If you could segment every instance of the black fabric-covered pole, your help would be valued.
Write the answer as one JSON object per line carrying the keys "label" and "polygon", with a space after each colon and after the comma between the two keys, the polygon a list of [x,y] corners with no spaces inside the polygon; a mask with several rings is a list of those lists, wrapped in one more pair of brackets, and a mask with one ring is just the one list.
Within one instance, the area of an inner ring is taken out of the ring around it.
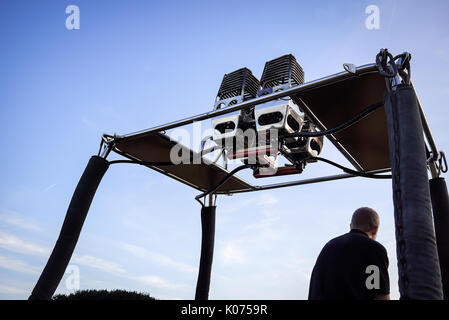
{"label": "black fabric-covered pole", "polygon": [[429,181],[431,195],[435,230],[438,253],[443,287],[444,299],[449,301],[449,198],[445,179],[440,177],[441,178],[434,178]]}
{"label": "black fabric-covered pole", "polygon": [[105,159],[97,156],[92,156],[76,188],[67,211],[64,222],[55,246],[43,271],[29,298],[31,300],[47,300],[51,298],[60,282],[64,274],[77,242],[85,219],[98,186],[109,166],[109,162]]}
{"label": "black fabric-covered pole", "polygon": [[442,299],[443,295],[439,263],[432,218],[431,203],[424,146],[423,130],[419,112],[417,100],[414,90],[409,85],[401,84],[393,91],[386,94],[385,107],[387,118],[392,176],[394,211],[396,232],[396,243],[399,277],[399,287],[401,299]]}
{"label": "black fabric-covered pole", "polygon": [[195,298],[195,300],[208,300],[210,284],[213,256],[214,248],[215,228],[216,206],[211,206],[209,207],[202,207],[201,212],[202,235],[201,252],[200,263],[197,284]]}

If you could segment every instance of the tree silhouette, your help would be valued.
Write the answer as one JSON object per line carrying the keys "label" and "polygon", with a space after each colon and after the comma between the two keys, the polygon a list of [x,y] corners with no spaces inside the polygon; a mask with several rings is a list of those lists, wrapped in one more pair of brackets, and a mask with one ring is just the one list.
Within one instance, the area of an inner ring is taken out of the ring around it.
{"label": "tree silhouette", "polygon": [[63,294],[59,294],[52,297],[52,300],[66,301],[69,300],[92,300],[96,301],[101,300],[156,300],[147,293],[141,293],[133,291],[119,290],[114,290],[110,291],[106,290],[80,290],[73,293],[67,295]]}

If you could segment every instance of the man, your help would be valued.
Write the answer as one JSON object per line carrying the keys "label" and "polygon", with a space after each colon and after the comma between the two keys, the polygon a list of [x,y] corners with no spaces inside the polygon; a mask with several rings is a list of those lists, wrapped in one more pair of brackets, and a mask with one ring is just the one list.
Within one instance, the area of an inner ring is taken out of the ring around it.
{"label": "man", "polygon": [[379,226],[379,216],[372,208],[363,207],[356,210],[353,214],[350,226],[350,232],[333,239],[326,244],[319,255],[312,273],[309,290],[309,300],[315,300],[371,300],[376,299],[389,300],[389,293],[388,259],[386,250],[376,239]]}

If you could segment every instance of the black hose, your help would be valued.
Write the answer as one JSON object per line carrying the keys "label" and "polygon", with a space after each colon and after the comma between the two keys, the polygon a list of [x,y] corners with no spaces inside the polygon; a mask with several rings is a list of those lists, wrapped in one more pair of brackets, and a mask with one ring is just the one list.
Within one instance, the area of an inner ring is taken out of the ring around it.
{"label": "black hose", "polygon": [[176,165],[171,162],[153,162],[134,160],[113,160],[115,161],[110,161],[109,164],[113,164],[126,163],[143,165],[148,166],[169,166]]}
{"label": "black hose", "polygon": [[394,209],[399,291],[402,299],[438,300],[443,298],[443,293],[440,268],[433,221],[430,191],[426,161],[423,127],[416,94],[412,86],[404,84],[399,84],[394,91],[387,93],[385,97],[385,107],[388,130],[391,167],[392,171],[392,190]]}
{"label": "black hose", "polygon": [[212,188],[196,196],[195,199],[198,200],[201,198],[206,196],[215,191],[221,186],[228,180],[237,172],[250,167],[250,165],[246,164],[244,164],[234,169],[230,172],[218,183]]}
{"label": "black hose", "polygon": [[47,300],[51,299],[63,276],[67,266],[71,258],[81,232],[82,227],[93,199],[96,191],[103,177],[109,166],[108,160],[97,156],[92,156],[74,192],[69,206],[57,241],[44,269],[29,298],[31,300]]}
{"label": "black hose", "polygon": [[332,165],[343,170],[344,172],[358,176],[367,178],[382,179],[390,179],[393,177],[390,175],[381,175],[363,172],[360,172],[343,166],[330,160],[324,158],[318,157],[313,157],[312,159],[321,161]]}
{"label": "black hose", "polygon": [[384,105],[383,101],[371,105],[355,116],[351,119],[331,129],[326,130],[322,131],[312,132],[298,132],[282,135],[278,137],[282,139],[292,137],[316,137],[323,136],[335,133],[345,129],[352,125],[356,123],[373,112],[380,107]]}
{"label": "black hose", "polygon": [[429,181],[430,191],[432,204],[434,224],[437,247],[442,280],[444,300],[449,300],[449,222],[449,198],[446,183],[444,178],[438,177],[440,178],[434,178]]}
{"label": "black hose", "polygon": [[209,207],[202,207],[201,212],[201,226],[202,232],[201,249],[200,262],[195,296],[195,300],[208,300],[210,285],[213,258],[214,246],[215,230],[216,206],[211,206]]}

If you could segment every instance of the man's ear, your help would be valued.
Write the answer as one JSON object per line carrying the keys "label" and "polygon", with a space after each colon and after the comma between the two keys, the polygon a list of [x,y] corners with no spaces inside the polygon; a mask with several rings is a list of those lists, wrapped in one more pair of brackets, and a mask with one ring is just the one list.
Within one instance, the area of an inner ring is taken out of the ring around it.
{"label": "man's ear", "polygon": [[377,235],[377,234],[379,227],[376,227],[372,229],[371,232],[373,235]]}

